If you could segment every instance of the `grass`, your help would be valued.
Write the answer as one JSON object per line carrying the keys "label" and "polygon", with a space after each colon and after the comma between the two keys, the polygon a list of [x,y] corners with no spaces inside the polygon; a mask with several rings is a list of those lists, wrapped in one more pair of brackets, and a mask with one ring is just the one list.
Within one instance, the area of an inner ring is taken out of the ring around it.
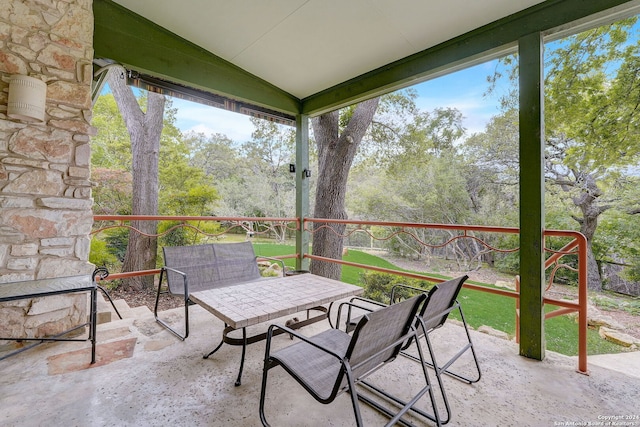
{"label": "grass", "polygon": [[[515,312],[515,302],[513,298],[466,289],[462,289],[459,299],[464,309],[465,317],[470,326],[474,328],[485,325],[507,333],[512,338],[515,334],[516,325]],[[578,326],[574,318],[564,315],[545,320],[545,337],[548,350],[575,357],[578,353]],[[587,339],[588,355],[624,352],[624,348],[602,339],[598,334],[597,330],[589,329]],[[343,260],[351,262],[384,268],[406,271],[379,257],[356,250],[350,250]],[[270,256],[286,255],[295,253],[295,247],[290,245],[282,245],[262,243],[255,243],[254,247],[257,255]],[[365,269],[349,266],[342,266],[342,281],[353,284],[361,285],[360,278]],[[285,260],[287,266],[295,269],[295,259]],[[548,305],[544,307],[547,312],[558,308]],[[429,274],[435,277],[449,278],[436,274]],[[480,285],[491,286],[491,284],[472,282]]]}

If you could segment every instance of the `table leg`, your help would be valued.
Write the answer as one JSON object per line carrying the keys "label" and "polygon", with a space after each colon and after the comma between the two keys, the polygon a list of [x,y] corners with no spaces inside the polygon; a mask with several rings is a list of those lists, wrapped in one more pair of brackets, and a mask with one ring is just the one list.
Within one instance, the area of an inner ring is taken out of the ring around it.
{"label": "table leg", "polygon": [[241,385],[241,377],[242,375],[245,358],[247,342],[246,328],[243,328],[243,342],[241,360],[240,367],[237,379],[235,383],[236,387]]}

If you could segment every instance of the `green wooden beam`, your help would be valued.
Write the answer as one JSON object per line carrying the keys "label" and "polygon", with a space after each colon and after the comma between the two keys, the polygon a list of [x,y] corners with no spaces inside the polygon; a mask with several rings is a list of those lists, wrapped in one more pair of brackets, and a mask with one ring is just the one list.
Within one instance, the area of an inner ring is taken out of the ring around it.
{"label": "green wooden beam", "polygon": [[565,26],[569,23],[627,4],[637,3],[626,0],[549,0],[538,5],[499,20],[436,46],[374,70],[303,99],[303,113],[314,116],[376,96],[406,87],[492,58],[501,56],[515,49],[518,40],[525,35],[537,32],[545,32]]}
{"label": "green wooden beam", "polygon": [[284,91],[174,34],[110,0],[94,0],[93,7],[95,24],[94,33],[94,57],[110,59],[139,72],[191,87],[292,115],[299,114],[301,107],[300,100]]}
{"label": "green wooden beam", "polygon": [[[309,117],[305,115],[298,115],[296,119],[296,160],[295,169],[296,191],[296,217],[300,219],[301,226],[303,224],[303,220],[309,216],[309,178],[303,174],[303,170],[309,170]],[[299,257],[296,262],[296,269],[301,270],[309,270],[309,259],[304,259],[303,256],[309,253],[309,247],[310,239],[309,232],[299,230],[296,234],[296,251]]]}
{"label": "green wooden beam", "polygon": [[519,111],[520,143],[519,148],[520,170],[520,306],[520,355],[542,361],[545,355],[544,312],[543,302],[545,281],[544,258],[544,226],[545,222],[544,207],[544,114],[543,42],[541,33],[535,33],[521,38],[519,44],[519,83],[520,88]]}

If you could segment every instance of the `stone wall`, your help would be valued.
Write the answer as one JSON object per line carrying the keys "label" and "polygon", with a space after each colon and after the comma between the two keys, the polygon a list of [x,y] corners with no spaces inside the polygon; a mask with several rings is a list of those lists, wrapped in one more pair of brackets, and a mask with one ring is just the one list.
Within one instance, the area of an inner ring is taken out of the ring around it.
{"label": "stone wall", "polygon": [[[93,46],[93,23],[92,0],[0,0],[0,283],[92,273],[93,267],[88,261],[90,242],[89,235],[92,224],[92,206],[90,172],[90,137],[95,131],[90,125]],[[39,337],[64,330],[86,318],[87,300],[85,294],[71,297],[62,296],[0,305],[0,336],[22,335]],[[30,124],[7,117],[8,79],[13,74],[28,75],[43,80],[47,85],[46,114],[44,123]]]}

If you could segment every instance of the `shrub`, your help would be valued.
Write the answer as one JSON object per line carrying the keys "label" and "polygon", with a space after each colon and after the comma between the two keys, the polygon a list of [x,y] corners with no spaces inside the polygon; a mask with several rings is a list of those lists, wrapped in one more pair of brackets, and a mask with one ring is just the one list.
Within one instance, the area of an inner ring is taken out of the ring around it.
{"label": "shrub", "polygon": [[[423,280],[413,279],[399,276],[387,273],[375,272],[364,272],[361,276],[361,282],[365,290],[363,296],[370,299],[384,303],[389,303],[392,288],[396,285],[400,284],[428,290],[433,284]],[[405,299],[413,296],[416,292],[406,289],[396,290],[396,299]]]}
{"label": "shrub", "polygon": [[91,243],[89,257],[89,261],[97,266],[102,266],[106,267],[110,271],[114,270],[114,266],[119,265],[119,261],[116,255],[115,255],[109,250],[107,246],[107,242],[96,237],[91,238]]}

